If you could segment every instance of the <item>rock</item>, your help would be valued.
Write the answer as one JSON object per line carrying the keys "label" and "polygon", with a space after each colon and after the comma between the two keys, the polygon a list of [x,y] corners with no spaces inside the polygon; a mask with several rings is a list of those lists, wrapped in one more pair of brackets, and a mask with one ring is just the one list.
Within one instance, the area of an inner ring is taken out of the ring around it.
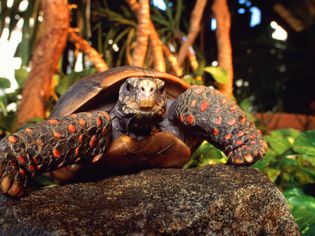
{"label": "rock", "polygon": [[92,183],[83,183],[52,187],[34,191],[28,196],[19,200],[8,199],[4,196],[0,196],[0,235],[7,235],[161,235],[294,235],[299,235],[297,226],[289,210],[283,195],[263,174],[256,170],[245,167],[236,167],[220,165],[197,169],[160,169],[146,170],[137,174],[114,177]]}

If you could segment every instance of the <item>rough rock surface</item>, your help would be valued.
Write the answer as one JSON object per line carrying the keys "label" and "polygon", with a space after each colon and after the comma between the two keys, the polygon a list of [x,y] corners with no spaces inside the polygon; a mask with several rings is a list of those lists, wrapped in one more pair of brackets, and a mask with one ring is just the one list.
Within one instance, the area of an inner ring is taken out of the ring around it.
{"label": "rough rock surface", "polygon": [[184,170],[178,169],[162,169],[146,170],[136,174],[109,178],[95,183],[83,183],[46,188],[32,192],[29,196],[19,200],[8,199],[4,196],[0,196],[0,235],[162,235],[288,235],[299,235],[297,227],[281,193],[263,174],[253,169],[219,165],[205,168]]}

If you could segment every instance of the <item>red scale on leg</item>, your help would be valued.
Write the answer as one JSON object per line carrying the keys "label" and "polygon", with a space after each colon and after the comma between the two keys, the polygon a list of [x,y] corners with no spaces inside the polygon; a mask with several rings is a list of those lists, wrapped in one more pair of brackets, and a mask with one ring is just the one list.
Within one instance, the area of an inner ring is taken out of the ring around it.
{"label": "red scale on leg", "polygon": [[232,126],[236,124],[236,120],[237,119],[233,118],[231,119],[227,122],[228,124],[228,125]]}
{"label": "red scale on leg", "polygon": [[75,133],[76,129],[76,127],[72,124],[70,124],[67,128],[70,133]]}
{"label": "red scale on leg", "polygon": [[207,101],[202,101],[201,105],[200,106],[200,111],[203,112],[208,108],[209,104]]}
{"label": "red scale on leg", "polygon": [[184,123],[184,118],[182,114],[179,114],[178,118],[181,123]]}
{"label": "red scale on leg", "polygon": [[61,156],[61,154],[59,150],[57,150],[59,149],[55,147],[55,149],[54,147],[52,152],[54,157],[56,158],[60,158]]}
{"label": "red scale on leg", "polygon": [[92,149],[93,148],[95,147],[97,143],[97,139],[96,135],[93,135],[91,139],[90,140],[89,145]]}
{"label": "red scale on leg", "polygon": [[214,124],[219,125],[220,125],[222,121],[222,117],[219,116],[215,118],[214,123]]}
{"label": "red scale on leg", "polygon": [[80,146],[78,146],[75,150],[75,155],[78,156],[79,156],[80,152]]}
{"label": "red scale on leg", "polygon": [[213,132],[214,137],[215,136],[219,135],[219,130],[216,128],[214,128],[212,134]]}
{"label": "red scale on leg", "polygon": [[244,116],[242,116],[239,121],[240,121],[240,123],[244,124],[246,120],[246,117]]}
{"label": "red scale on leg", "polygon": [[243,143],[243,141],[242,140],[238,140],[234,143],[237,145],[242,145]]}
{"label": "red scale on leg", "polygon": [[225,135],[224,139],[225,137],[225,140],[229,140],[232,136],[232,133],[227,133],[229,134]]}
{"label": "red scale on leg", "polygon": [[86,124],[86,121],[82,118],[79,119],[79,123],[83,128]]}
{"label": "red scale on leg", "polygon": [[22,175],[25,175],[25,171],[23,169],[19,169],[19,173]]}
{"label": "red scale on leg", "polygon": [[56,139],[60,139],[62,136],[63,135],[59,133],[54,131],[53,134],[53,135]]}
{"label": "red scale on leg", "polygon": [[187,115],[186,119],[187,121],[190,125],[194,124],[194,119],[195,119],[193,115],[192,114],[188,114],[190,115]]}
{"label": "red scale on leg", "polygon": [[97,126],[98,127],[100,127],[102,125],[102,121],[99,116],[96,120]]}
{"label": "red scale on leg", "polygon": [[18,156],[18,160],[21,164],[25,164],[25,160],[22,156]]}
{"label": "red scale on leg", "polygon": [[28,169],[30,170],[28,171],[34,172],[35,169],[33,165],[29,165]]}
{"label": "red scale on leg", "polygon": [[239,137],[243,136],[245,134],[243,133],[245,132],[241,131],[236,135]]}
{"label": "red scale on leg", "polygon": [[81,134],[79,137],[79,143],[82,144],[83,142],[84,136]]}

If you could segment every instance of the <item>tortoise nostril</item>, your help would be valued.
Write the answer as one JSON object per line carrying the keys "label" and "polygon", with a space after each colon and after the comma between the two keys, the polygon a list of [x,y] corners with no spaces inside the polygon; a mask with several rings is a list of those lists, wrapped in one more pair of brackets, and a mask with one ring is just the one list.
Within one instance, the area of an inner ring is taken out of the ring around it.
{"label": "tortoise nostril", "polygon": [[151,86],[150,92],[153,92],[154,88],[152,87]]}
{"label": "tortoise nostril", "polygon": [[143,87],[140,88],[142,89],[140,90],[145,91],[145,88]]}

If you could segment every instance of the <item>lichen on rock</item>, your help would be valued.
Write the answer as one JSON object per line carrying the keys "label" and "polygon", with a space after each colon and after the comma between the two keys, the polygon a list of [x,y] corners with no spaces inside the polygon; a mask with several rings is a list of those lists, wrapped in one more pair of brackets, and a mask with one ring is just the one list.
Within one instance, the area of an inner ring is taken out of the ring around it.
{"label": "lichen on rock", "polygon": [[180,169],[158,169],[146,170],[135,174],[112,177],[98,182],[71,184],[63,186],[58,186],[35,191],[28,196],[19,200],[8,199],[4,196],[0,196],[0,235],[80,235],[84,234],[93,235],[251,235],[300,235],[299,231],[282,194],[268,179],[265,175],[256,170],[246,167],[238,167],[219,165],[208,167],[184,170]]}

